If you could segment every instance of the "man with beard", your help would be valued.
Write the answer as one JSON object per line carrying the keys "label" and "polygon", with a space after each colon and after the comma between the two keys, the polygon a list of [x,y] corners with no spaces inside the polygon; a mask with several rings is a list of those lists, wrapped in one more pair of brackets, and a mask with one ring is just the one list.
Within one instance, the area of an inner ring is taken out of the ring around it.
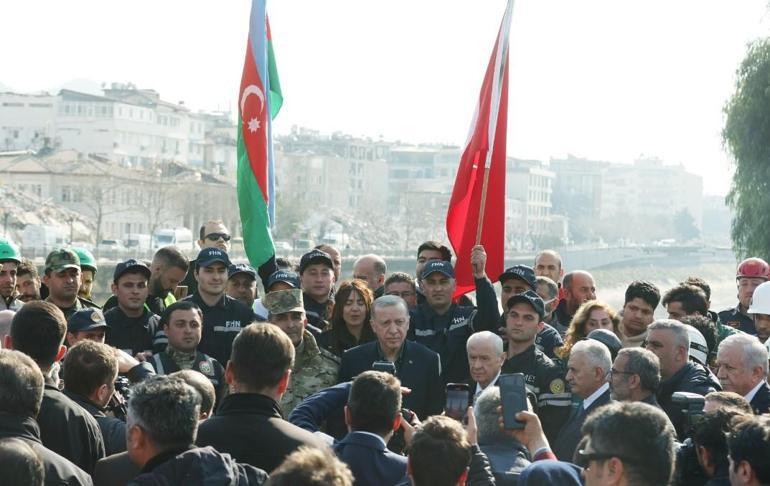
{"label": "man with beard", "polygon": [[655,310],[660,300],[660,293],[656,286],[649,282],[643,281],[634,281],[628,287],[625,294],[625,301],[621,323],[619,327],[618,334],[624,347],[638,347],[643,345],[647,336],[647,328],[653,322]]}
{"label": "man with beard", "polygon": [[48,289],[49,293],[46,301],[53,303],[64,313],[65,318],[69,318],[74,312],[87,308],[98,308],[99,306],[90,301],[78,296],[81,280],[80,262],[76,253],[69,249],[58,249],[51,252],[46,259],[44,282]]}
{"label": "man with beard", "polygon": [[553,327],[562,335],[566,332],[572,319],[580,306],[587,301],[596,299],[596,289],[594,280],[591,274],[585,271],[578,270],[566,274],[563,278],[562,287],[564,291],[564,297],[559,303],[555,311],[555,317],[552,323]]}
{"label": "man with beard", "polygon": [[41,300],[41,295],[40,291],[41,285],[41,281],[36,267],[32,261],[27,258],[22,258],[17,270],[16,286],[18,294],[18,299],[25,303],[36,300]]}

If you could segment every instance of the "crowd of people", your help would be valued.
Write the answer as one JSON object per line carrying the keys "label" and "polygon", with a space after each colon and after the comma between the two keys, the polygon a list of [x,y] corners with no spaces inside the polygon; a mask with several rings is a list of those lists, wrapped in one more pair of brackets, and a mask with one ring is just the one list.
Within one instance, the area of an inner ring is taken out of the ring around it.
{"label": "crowd of people", "polygon": [[[0,239],[0,483],[7,485],[436,485],[770,485],[770,388],[767,381],[770,328],[770,266],[759,257],[741,261],[736,274],[737,305],[717,313],[710,309],[710,286],[696,275],[663,292],[649,281],[629,282],[621,310],[598,300],[597,283],[588,271],[567,269],[557,251],[539,252],[531,265],[514,265],[499,275],[488,275],[484,247],[474,247],[470,263],[475,281],[475,300],[457,295],[452,251],[440,242],[426,241],[416,250],[415,275],[388,271],[386,260],[374,254],[356,258],[348,279],[343,276],[341,251],[321,244],[298,259],[275,258],[258,268],[229,260],[230,232],[222,221],[209,221],[200,228],[198,255],[193,261],[173,245],[159,249],[149,263],[134,258],[117,263],[112,278],[112,296],[100,307],[90,293],[99,266],[88,250],[57,248],[46,257],[43,273],[8,240]],[[523,376],[527,406],[516,414],[517,429],[504,420],[507,399],[503,380],[513,373]],[[660,305],[668,318],[654,318]],[[460,414],[453,412],[460,391]]]}

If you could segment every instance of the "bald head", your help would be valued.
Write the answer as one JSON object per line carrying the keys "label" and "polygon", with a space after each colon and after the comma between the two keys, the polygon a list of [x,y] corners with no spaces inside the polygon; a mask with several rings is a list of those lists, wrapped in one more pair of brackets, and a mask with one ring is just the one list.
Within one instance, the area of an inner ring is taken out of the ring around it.
{"label": "bald head", "polygon": [[354,262],[353,271],[354,278],[365,281],[367,285],[373,292],[380,288],[384,284],[387,267],[385,262],[379,255],[369,254],[360,257]]}
{"label": "bald head", "polygon": [[585,302],[596,299],[596,287],[592,275],[588,272],[579,270],[565,274],[563,280],[563,288],[565,292],[565,298],[568,312],[570,316],[574,315],[579,307]]}

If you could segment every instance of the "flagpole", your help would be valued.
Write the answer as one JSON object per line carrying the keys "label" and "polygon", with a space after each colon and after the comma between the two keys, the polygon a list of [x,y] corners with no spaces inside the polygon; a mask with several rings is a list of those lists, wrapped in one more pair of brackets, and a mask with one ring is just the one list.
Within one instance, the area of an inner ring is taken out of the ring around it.
{"label": "flagpole", "polygon": [[498,45],[495,70],[498,75],[493,78],[493,96],[492,113],[488,129],[488,147],[485,159],[484,170],[484,176],[481,195],[475,245],[479,245],[481,241],[485,211],[488,183],[495,138],[495,134],[497,126],[501,86],[507,65],[508,46],[510,27],[510,19],[512,12],[513,4],[513,0],[507,0],[506,8],[498,37],[498,43],[502,43],[502,45]]}

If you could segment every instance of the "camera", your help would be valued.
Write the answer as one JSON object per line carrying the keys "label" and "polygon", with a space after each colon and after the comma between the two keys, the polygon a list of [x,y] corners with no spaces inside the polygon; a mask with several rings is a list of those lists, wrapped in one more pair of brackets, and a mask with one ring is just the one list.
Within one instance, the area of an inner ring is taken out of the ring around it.
{"label": "camera", "polygon": [[106,407],[105,408],[117,418],[123,421],[126,421],[127,411],[127,404],[130,397],[130,382],[127,377],[119,376],[114,383],[114,391]]}
{"label": "camera", "polygon": [[691,437],[695,427],[703,416],[703,411],[705,400],[703,396],[687,392],[675,392],[672,396],[672,402],[683,412],[685,419],[684,433],[687,438],[678,448],[676,454],[676,466],[673,484],[677,486],[700,486],[709,481],[698,460],[696,447]]}
{"label": "camera", "polygon": [[389,361],[374,361],[371,368],[374,371],[389,373],[389,374],[396,375],[396,369],[395,364]]}

